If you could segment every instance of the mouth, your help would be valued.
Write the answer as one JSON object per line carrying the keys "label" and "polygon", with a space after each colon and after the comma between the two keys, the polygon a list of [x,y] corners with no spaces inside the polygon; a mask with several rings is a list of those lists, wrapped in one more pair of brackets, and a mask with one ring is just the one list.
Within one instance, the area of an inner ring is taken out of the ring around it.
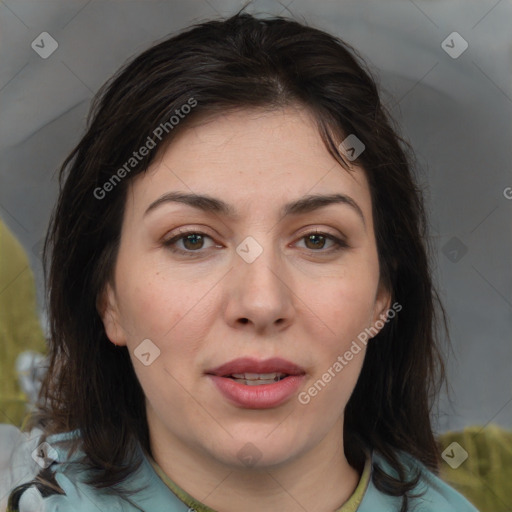
{"label": "mouth", "polygon": [[206,371],[206,374],[229,378],[239,381],[243,381],[249,385],[253,385],[270,384],[281,380],[289,376],[304,375],[305,371],[303,368],[291,362],[281,358],[273,358],[260,361],[252,358],[240,358],[228,362],[215,368]]}
{"label": "mouth", "polygon": [[276,407],[287,401],[298,389],[305,377],[306,370],[295,364],[280,358],[274,358],[261,361],[249,358],[241,358],[229,362],[206,372],[222,395],[233,404],[239,407],[255,409],[264,409]]}

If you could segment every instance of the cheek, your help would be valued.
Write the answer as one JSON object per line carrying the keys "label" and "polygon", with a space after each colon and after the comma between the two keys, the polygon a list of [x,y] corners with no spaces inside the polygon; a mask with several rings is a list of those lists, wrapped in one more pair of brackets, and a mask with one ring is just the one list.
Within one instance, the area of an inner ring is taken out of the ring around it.
{"label": "cheek", "polygon": [[347,272],[344,276],[336,279],[330,279],[327,285],[321,288],[321,293],[317,294],[317,304],[314,309],[320,312],[320,316],[332,334],[330,346],[333,351],[342,351],[347,344],[366,328],[370,326],[374,307],[377,282],[367,275]]}
{"label": "cheek", "polygon": [[[170,401],[182,409],[187,404],[188,396],[183,390],[190,378],[190,370],[202,347],[201,340],[205,338],[207,329],[211,323],[202,306],[204,301],[199,302],[204,293],[187,291],[180,284],[166,281],[155,271],[153,274],[144,276],[142,273],[125,280],[122,286],[123,301],[120,308],[122,320],[127,329],[128,335],[127,344],[136,374],[147,398],[155,410],[167,411]],[[143,360],[139,359],[141,343],[148,338],[151,342],[149,350],[153,359],[153,353],[157,354],[149,365],[145,365]]]}
{"label": "cheek", "polygon": [[[312,418],[322,417],[322,428],[332,425],[343,413],[357,382],[364,360],[366,348],[362,343],[355,354],[350,351],[350,343],[348,346],[333,352],[323,365],[319,367],[318,371],[298,396],[298,401],[304,408],[304,414],[308,414]],[[347,351],[351,353],[350,360],[346,358]]]}
{"label": "cheek", "polygon": [[121,319],[125,326],[130,326],[130,333],[147,336],[160,337],[184,316],[184,311],[187,307],[188,302],[193,299],[186,294],[178,283],[174,284],[162,272],[146,262],[137,264],[120,259],[117,266],[116,279]]}
{"label": "cheek", "polygon": [[120,281],[119,291],[121,320],[124,328],[127,333],[128,345],[132,354],[143,339],[149,339],[160,349],[161,359],[166,361],[166,367],[175,368],[178,373],[186,368],[185,363],[192,360],[201,347],[201,340],[207,339],[209,331],[214,324],[217,299],[217,291],[205,283],[195,283],[184,281],[172,276],[168,273],[154,270],[150,273],[134,272],[125,274],[127,278]]}
{"label": "cheek", "polygon": [[129,339],[133,344],[139,337],[161,340],[168,331],[184,317],[188,301],[183,296],[179,296],[174,287],[164,286],[161,279],[156,275],[148,276],[133,273],[130,277],[122,281],[119,292],[120,299],[119,303],[121,320],[129,333]]}

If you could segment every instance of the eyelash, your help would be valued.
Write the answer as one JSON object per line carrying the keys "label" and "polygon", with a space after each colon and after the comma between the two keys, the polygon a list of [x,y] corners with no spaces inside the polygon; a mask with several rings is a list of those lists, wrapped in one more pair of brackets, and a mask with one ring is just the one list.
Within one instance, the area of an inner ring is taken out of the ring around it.
{"label": "eyelash", "polygon": [[[176,242],[187,237],[189,235],[200,235],[209,238],[213,240],[214,239],[205,233],[198,231],[185,231],[187,232],[182,232],[168,240],[163,241],[164,247],[168,248],[171,252],[189,256],[193,256],[197,254],[201,254],[201,249],[195,250],[197,251],[179,249],[174,246]],[[330,234],[318,231],[314,231],[303,234],[298,240],[302,240],[312,235],[319,235],[331,241],[335,244],[333,249],[327,250],[318,250],[310,249],[308,250],[314,253],[322,253],[326,254],[333,253],[349,248],[349,245],[343,240]]]}

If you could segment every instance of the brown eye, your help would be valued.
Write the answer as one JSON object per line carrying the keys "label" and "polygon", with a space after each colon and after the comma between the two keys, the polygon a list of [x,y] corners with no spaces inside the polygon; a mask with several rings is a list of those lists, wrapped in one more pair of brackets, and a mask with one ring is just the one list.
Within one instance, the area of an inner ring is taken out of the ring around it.
{"label": "brown eye", "polygon": [[[208,239],[212,240],[212,238],[204,233],[193,231],[181,233],[176,236],[164,241],[163,245],[173,252],[190,255],[194,253],[200,253],[200,250],[204,248],[205,240]],[[178,242],[182,242],[182,247],[184,248],[177,247]]]}
{"label": "brown eye", "polygon": [[[348,248],[347,243],[340,239],[332,235],[324,233],[316,232],[312,232],[301,237],[301,240],[305,240],[306,248],[316,252],[321,252],[325,253],[340,250],[344,248]],[[331,242],[331,249],[324,250],[326,245],[327,240]]]}
{"label": "brown eye", "polygon": [[[318,234],[310,234],[305,237],[306,242],[306,246],[311,249],[321,249],[325,247],[326,237],[322,235]],[[312,245],[308,246],[309,242]]]}
{"label": "brown eye", "polygon": [[186,248],[191,250],[198,249],[202,248],[204,241],[202,234],[192,233],[182,237],[184,245]]}

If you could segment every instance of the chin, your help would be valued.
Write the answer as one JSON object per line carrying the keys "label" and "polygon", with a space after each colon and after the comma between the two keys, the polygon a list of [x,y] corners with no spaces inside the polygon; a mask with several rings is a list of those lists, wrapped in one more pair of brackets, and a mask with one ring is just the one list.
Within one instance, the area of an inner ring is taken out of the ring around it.
{"label": "chin", "polygon": [[[290,439],[282,439],[265,437],[267,433],[252,437],[248,436],[234,440],[225,448],[229,451],[217,455],[222,463],[232,467],[237,470],[246,469],[263,470],[284,464],[296,456],[297,446],[290,443]],[[233,453],[233,447],[235,447],[235,451]]]}

